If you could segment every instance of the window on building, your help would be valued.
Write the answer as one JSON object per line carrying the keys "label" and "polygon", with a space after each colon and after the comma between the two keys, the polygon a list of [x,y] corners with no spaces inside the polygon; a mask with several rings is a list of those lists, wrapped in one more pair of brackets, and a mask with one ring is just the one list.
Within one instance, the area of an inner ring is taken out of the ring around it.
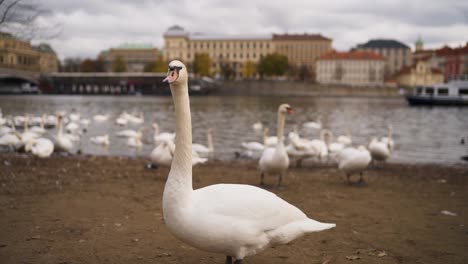
{"label": "window on building", "polygon": [[243,47],[243,43],[240,43],[240,49],[244,48]]}
{"label": "window on building", "polygon": [[194,47],[196,50],[197,47],[197,43],[194,43]]}
{"label": "window on building", "polygon": [[210,48],[210,43],[207,43],[206,47],[207,45],[207,48]]}
{"label": "window on building", "polygon": [[213,48],[216,48],[216,43],[213,43]]}

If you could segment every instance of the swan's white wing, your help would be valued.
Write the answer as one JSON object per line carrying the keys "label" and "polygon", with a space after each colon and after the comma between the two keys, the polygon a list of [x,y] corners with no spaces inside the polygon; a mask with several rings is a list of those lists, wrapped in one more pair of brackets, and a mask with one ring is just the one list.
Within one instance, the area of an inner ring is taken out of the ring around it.
{"label": "swan's white wing", "polygon": [[257,227],[261,231],[267,231],[272,230],[289,223],[296,221],[301,221],[307,219],[306,215],[296,207],[288,203],[274,194],[257,187],[248,185],[232,184],[218,184],[202,188],[194,191],[194,204],[198,205],[200,212],[207,215],[217,215],[225,217],[231,217],[236,221],[245,221]]}

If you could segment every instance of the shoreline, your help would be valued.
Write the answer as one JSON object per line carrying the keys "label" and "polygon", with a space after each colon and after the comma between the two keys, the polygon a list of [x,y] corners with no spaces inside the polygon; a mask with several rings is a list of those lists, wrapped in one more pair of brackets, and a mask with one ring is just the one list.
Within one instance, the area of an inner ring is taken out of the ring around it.
{"label": "shoreline", "polygon": [[[156,170],[146,168],[146,158],[136,158],[101,156],[66,156],[56,155],[48,159],[39,159],[26,154],[0,154],[0,237],[0,263],[223,263],[225,257],[195,249],[179,241],[169,233],[162,219],[162,194],[169,169],[162,167]],[[245,262],[251,264],[269,263],[278,264],[309,263],[348,263],[354,259],[363,264],[380,263],[465,263],[468,256],[466,249],[468,242],[468,211],[466,205],[468,198],[468,166],[455,166],[386,164],[365,171],[366,186],[345,185],[341,172],[333,166],[317,166],[290,169],[285,179],[283,191],[273,187],[278,179],[274,176],[266,176],[267,189],[304,211],[307,215],[316,220],[336,223],[337,227],[331,230],[307,235],[287,245],[270,248],[255,256],[247,258]],[[258,186],[259,178],[256,161],[241,160],[232,162],[214,161],[193,168],[193,181],[194,189],[217,183],[238,183]]]}

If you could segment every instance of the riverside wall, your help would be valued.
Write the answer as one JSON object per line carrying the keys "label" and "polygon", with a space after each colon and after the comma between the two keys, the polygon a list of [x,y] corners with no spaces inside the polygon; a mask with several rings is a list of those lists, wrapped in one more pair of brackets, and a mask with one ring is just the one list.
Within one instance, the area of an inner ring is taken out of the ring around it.
{"label": "riverside wall", "polygon": [[368,86],[356,86],[334,85],[324,85],[304,82],[282,81],[226,81],[221,84],[217,94],[222,95],[237,95],[266,96],[332,96],[355,97],[399,97],[403,96],[399,92],[399,88],[387,86],[376,86],[372,87]]}

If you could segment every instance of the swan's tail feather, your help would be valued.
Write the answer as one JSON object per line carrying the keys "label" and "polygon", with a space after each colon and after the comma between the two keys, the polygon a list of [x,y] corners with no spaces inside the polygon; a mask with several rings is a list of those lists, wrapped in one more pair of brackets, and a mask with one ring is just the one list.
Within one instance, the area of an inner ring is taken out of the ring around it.
{"label": "swan's tail feather", "polygon": [[307,220],[293,222],[279,228],[269,231],[268,234],[270,238],[271,244],[285,244],[307,233],[323,231],[329,229],[336,227],[336,224],[332,223],[323,223],[310,219],[305,219]]}

